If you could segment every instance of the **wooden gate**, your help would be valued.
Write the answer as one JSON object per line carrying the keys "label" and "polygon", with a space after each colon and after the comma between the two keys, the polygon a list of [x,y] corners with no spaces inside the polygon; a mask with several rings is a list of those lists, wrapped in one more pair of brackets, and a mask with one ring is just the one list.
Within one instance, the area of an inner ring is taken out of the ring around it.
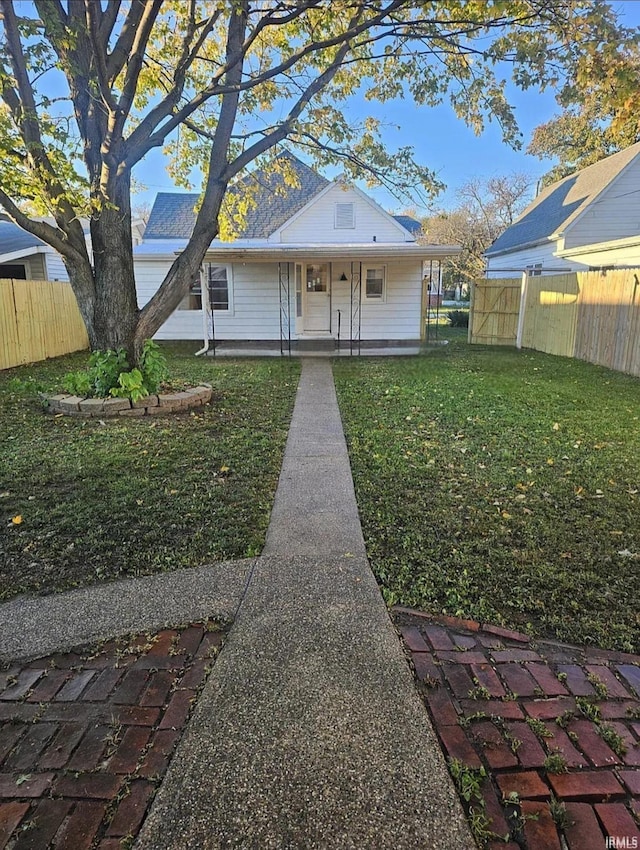
{"label": "wooden gate", "polygon": [[521,293],[521,278],[509,278],[507,279],[482,279],[473,282],[471,289],[471,300],[469,326],[469,342],[475,344],[516,346]]}

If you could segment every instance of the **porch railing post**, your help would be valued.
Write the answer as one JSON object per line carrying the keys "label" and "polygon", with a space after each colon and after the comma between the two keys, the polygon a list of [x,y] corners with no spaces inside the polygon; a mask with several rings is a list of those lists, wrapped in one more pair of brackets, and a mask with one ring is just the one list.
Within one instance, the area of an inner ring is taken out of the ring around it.
{"label": "porch railing post", "polygon": [[351,268],[350,320],[350,354],[353,355],[355,345],[357,345],[359,355],[361,352],[361,315],[362,293],[362,263],[351,261]]}
{"label": "porch railing post", "polygon": [[291,357],[291,326],[290,281],[290,272],[289,263],[279,262],[278,267],[279,295],[280,344],[280,350],[282,356],[286,351]]}

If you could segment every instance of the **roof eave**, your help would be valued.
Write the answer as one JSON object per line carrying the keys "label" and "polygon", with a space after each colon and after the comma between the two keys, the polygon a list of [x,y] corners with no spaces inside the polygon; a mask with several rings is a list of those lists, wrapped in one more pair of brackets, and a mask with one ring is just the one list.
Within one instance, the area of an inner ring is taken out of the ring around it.
{"label": "roof eave", "polygon": [[558,251],[557,256],[565,258],[571,258],[572,256],[625,248],[640,245],[640,234],[635,236],[626,237],[619,239],[596,243],[575,246]]}
{"label": "roof eave", "polygon": [[563,235],[563,231],[558,231],[547,237],[524,243],[494,252],[489,249],[483,252],[487,259],[515,253],[552,242],[556,242]]}
{"label": "roof eave", "polygon": [[229,243],[229,248],[216,247],[207,251],[206,259],[210,260],[216,258],[228,260],[268,260],[291,259],[310,260],[318,258],[331,260],[390,259],[442,259],[446,257],[460,255],[462,247],[454,245],[419,245],[413,242],[395,243],[340,244],[326,245],[285,245],[276,242],[271,246],[262,246],[234,248],[233,243]]}
{"label": "roof eave", "polygon": [[24,248],[20,250],[3,254],[0,254],[0,263],[5,264],[11,263],[14,260],[22,259],[35,254],[46,253],[51,250],[49,246],[45,245],[38,245]]}

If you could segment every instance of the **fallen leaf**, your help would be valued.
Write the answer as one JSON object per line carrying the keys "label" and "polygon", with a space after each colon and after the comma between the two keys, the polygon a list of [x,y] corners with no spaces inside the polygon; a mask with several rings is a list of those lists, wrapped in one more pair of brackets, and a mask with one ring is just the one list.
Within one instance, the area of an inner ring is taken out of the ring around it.
{"label": "fallen leaf", "polygon": [[22,516],[21,515],[17,515],[12,518],[12,522],[15,526],[16,525],[22,524],[23,520]]}

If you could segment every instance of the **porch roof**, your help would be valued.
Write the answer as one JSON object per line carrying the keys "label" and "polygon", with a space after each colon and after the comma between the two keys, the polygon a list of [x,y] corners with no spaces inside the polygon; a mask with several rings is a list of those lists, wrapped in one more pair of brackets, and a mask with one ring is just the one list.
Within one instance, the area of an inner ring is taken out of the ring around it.
{"label": "porch roof", "polygon": [[316,244],[310,243],[303,244],[271,243],[256,244],[254,240],[245,242],[241,239],[228,243],[218,243],[209,247],[205,260],[210,261],[256,260],[279,261],[320,259],[327,260],[376,260],[413,259],[420,260],[441,259],[445,257],[458,255],[462,250],[460,246],[407,243],[320,243]]}

